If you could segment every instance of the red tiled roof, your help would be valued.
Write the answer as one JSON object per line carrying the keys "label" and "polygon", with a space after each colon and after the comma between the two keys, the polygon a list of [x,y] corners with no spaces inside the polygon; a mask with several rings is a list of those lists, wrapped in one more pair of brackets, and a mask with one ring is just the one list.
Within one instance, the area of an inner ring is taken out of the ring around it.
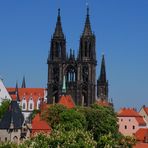
{"label": "red tiled roof", "polygon": [[51,132],[51,128],[46,121],[41,119],[40,114],[37,114],[32,121],[32,134],[34,134],[40,132],[50,133]]}
{"label": "red tiled roof", "polygon": [[96,103],[97,104],[101,106],[112,106],[112,103],[109,102],[105,100],[97,100]]}
{"label": "red tiled roof", "polygon": [[141,128],[134,134],[137,140],[143,142],[144,142],[146,136],[147,138],[148,136],[148,128]]}
{"label": "red tiled roof", "polygon": [[[44,98],[44,93],[45,89],[43,88],[18,88],[18,93],[20,101],[21,101],[24,97],[27,102],[28,102],[31,97],[34,102],[36,105],[36,101],[37,102],[39,98],[42,99]],[[7,88],[8,92],[14,92],[16,89],[17,88]],[[13,93],[11,96],[13,101],[14,97],[16,99]]]}
{"label": "red tiled roof", "polygon": [[125,117],[139,117],[140,116],[138,112],[133,108],[121,108],[118,113],[118,116]]}
{"label": "red tiled roof", "polygon": [[63,105],[67,107],[68,108],[74,108],[75,106],[74,101],[73,101],[71,96],[69,95],[62,95],[60,98],[58,103]]}
{"label": "red tiled roof", "polygon": [[144,120],[142,116],[138,116],[140,117],[135,117],[137,121],[140,126],[146,126],[146,122]]}
{"label": "red tiled roof", "polygon": [[132,147],[134,148],[148,148],[148,143],[138,143],[134,146]]}

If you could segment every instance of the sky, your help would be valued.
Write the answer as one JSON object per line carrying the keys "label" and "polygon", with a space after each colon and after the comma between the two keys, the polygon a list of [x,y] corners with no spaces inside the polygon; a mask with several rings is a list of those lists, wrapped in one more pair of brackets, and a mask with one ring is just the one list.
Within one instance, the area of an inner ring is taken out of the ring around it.
{"label": "sky", "polygon": [[90,18],[92,29],[96,36],[96,43],[97,59],[98,63],[97,68],[97,78],[98,78],[100,69],[102,52],[105,54],[107,76],[109,83],[109,97],[112,98],[116,111],[121,107],[134,107],[138,109],[144,104],[148,107],[148,0],[0,0],[0,75],[4,80],[5,87],[15,87],[16,81],[21,85],[23,77],[24,75],[26,78],[26,83],[27,87],[47,87],[47,60],[50,44],[51,37],[54,31],[57,17],[57,11],[59,7],[61,10],[62,25],[64,33],[66,37],[67,45],[67,52],[71,48],[75,50],[76,54],[79,47],[80,36],[82,33],[86,16],[86,3],[88,3],[90,10]]}

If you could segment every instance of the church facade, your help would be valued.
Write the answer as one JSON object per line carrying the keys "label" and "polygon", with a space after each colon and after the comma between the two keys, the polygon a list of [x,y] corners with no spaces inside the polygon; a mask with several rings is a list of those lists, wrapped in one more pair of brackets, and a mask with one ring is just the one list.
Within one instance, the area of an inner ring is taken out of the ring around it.
{"label": "church facade", "polygon": [[103,54],[100,75],[97,81],[96,79],[96,69],[97,65],[96,52],[96,38],[93,32],[92,32],[90,20],[89,15],[89,8],[87,8],[87,13],[83,32],[80,38],[78,55],[76,57],[72,49],[70,49],[70,53],[68,56],[66,49],[66,40],[65,36],[63,32],[61,21],[60,8],[58,11],[57,23],[56,24],[55,31],[51,40],[50,50],[47,61],[48,67],[48,72],[47,95],[47,102],[50,104],[54,102],[56,103],[59,101],[59,97],[62,93],[62,85],[65,78],[66,82],[66,94],[71,95],[76,105],[81,105],[88,106],[94,103],[96,99],[102,99],[108,101],[108,83],[106,79],[105,62],[104,56]]}

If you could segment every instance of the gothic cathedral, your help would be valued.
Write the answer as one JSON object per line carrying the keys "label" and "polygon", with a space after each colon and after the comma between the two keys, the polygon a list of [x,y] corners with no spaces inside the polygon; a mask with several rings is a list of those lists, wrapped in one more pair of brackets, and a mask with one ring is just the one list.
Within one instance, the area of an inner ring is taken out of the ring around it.
{"label": "gothic cathedral", "polygon": [[[81,105],[88,106],[94,103],[96,99],[100,99],[108,101],[108,82],[106,79],[105,63],[104,54],[102,57],[102,61],[100,75],[98,80],[96,82],[96,68],[97,64],[96,55],[96,41],[95,36],[91,29],[91,26],[89,16],[89,8],[87,8],[87,12],[85,24],[83,32],[80,38],[79,49],[77,57],[76,56],[75,58],[74,51],[70,49],[70,54],[68,55],[66,51],[66,41],[62,28],[61,22],[60,9],[58,10],[58,14],[56,26],[55,31],[51,40],[50,50],[47,61],[48,67],[48,74],[47,93],[48,103],[50,104],[54,102],[57,103],[59,100],[59,96],[66,92],[67,95],[71,95],[76,105]],[[63,81],[65,81],[66,91],[63,92],[62,89]]]}

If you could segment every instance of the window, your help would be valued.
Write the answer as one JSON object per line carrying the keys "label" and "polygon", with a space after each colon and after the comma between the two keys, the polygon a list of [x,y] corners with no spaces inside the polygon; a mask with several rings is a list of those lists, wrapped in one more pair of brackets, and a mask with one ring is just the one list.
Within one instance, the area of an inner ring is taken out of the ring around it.
{"label": "window", "polygon": [[25,109],[26,107],[25,103],[24,102],[22,108]]}
{"label": "window", "polygon": [[30,109],[32,109],[32,103],[30,103]]}
{"label": "window", "polygon": [[135,126],[133,124],[133,129],[135,129]]}
{"label": "window", "polygon": [[67,82],[75,82],[76,80],[76,71],[74,67],[73,66],[69,66],[67,69]]}
{"label": "window", "polygon": [[7,141],[7,137],[5,137],[5,143]]}
{"label": "window", "polygon": [[40,109],[40,102],[41,104],[40,98],[37,102],[37,109]]}
{"label": "window", "polygon": [[121,123],[123,120],[124,119],[121,119]]}
{"label": "window", "polygon": [[127,125],[125,125],[125,129],[127,129]]}
{"label": "window", "polygon": [[131,120],[132,119],[129,119],[129,123]]}

